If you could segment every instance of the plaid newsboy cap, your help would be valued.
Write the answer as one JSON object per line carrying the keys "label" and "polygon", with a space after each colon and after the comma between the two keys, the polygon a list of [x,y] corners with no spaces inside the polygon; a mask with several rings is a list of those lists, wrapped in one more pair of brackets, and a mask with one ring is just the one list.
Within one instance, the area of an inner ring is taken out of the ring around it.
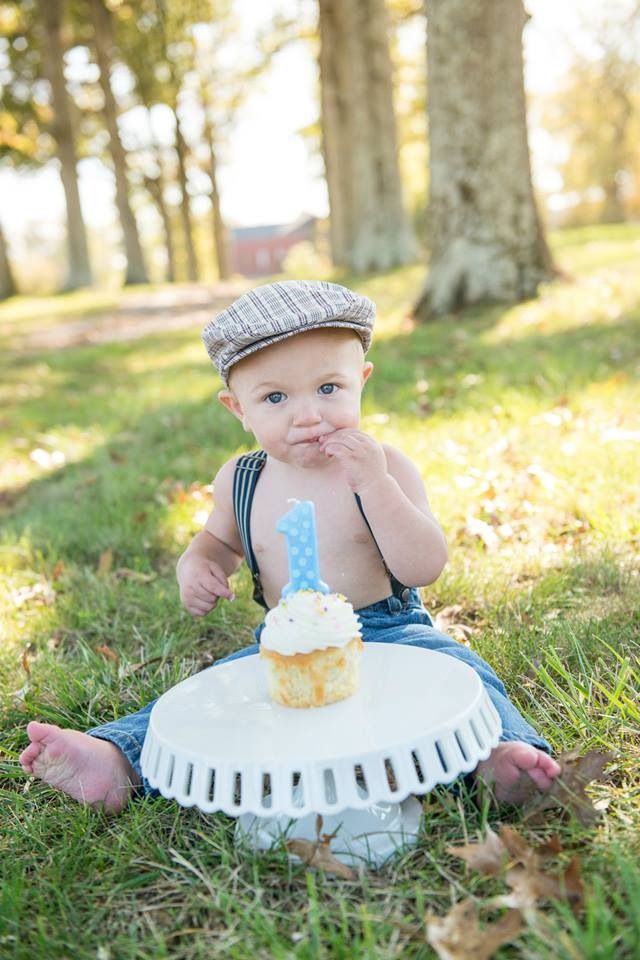
{"label": "plaid newsboy cap", "polygon": [[331,327],[352,329],[360,336],[365,353],[370,344],[375,316],[375,305],[371,300],[337,284],[324,281],[281,281],[257,287],[244,294],[208,323],[201,334],[208,354],[226,385],[231,367],[244,358],[272,344],[297,334],[319,328]]}

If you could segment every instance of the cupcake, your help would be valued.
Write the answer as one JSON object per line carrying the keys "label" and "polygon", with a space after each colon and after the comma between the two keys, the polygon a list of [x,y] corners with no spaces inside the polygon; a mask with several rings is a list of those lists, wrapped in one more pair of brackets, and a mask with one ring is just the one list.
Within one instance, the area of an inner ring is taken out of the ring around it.
{"label": "cupcake", "polygon": [[268,686],[271,697],[280,704],[292,707],[317,707],[341,700],[355,692],[359,679],[359,668],[363,645],[360,632],[360,624],[349,601],[341,594],[326,594],[311,590],[300,590],[283,597],[277,606],[267,613],[260,641],[260,655],[266,665]]}

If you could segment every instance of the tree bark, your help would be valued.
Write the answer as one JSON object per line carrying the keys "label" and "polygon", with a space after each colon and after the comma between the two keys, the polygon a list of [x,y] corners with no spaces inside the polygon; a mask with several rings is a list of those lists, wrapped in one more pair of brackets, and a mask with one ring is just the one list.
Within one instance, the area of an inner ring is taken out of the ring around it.
{"label": "tree bark", "polygon": [[201,96],[204,120],[203,125],[203,136],[208,148],[209,160],[209,166],[208,173],[211,185],[210,193],[213,237],[218,269],[218,276],[220,280],[227,280],[230,275],[230,264],[227,229],[221,213],[220,198],[218,187],[216,148],[212,124],[209,115],[210,104],[205,78],[200,71],[199,75]]}
{"label": "tree bark", "polygon": [[321,101],[323,148],[330,204],[330,233],[333,262],[357,272],[384,269],[408,262],[412,256],[413,246],[407,218],[403,209],[397,154],[395,119],[392,97],[391,66],[388,45],[388,23],[384,0],[319,0]]}
{"label": "tree bark", "polygon": [[144,176],[145,186],[159,214],[162,224],[167,255],[167,262],[165,280],[170,283],[176,282],[175,256],[171,221],[164,198],[164,178],[161,172],[157,177]]}
{"label": "tree bark", "polygon": [[6,299],[16,294],[17,290],[10,264],[6,242],[1,223],[0,225],[0,300]]}
{"label": "tree bark", "polygon": [[64,73],[63,58],[64,50],[61,38],[61,0],[39,0],[39,9],[45,33],[42,48],[45,72],[51,88],[53,118],[50,129],[56,144],[66,205],[67,221],[68,268],[65,289],[70,290],[92,284],[92,277],[85,226],[82,214],[77,176],[77,164],[71,115]]}
{"label": "tree bark", "polygon": [[420,320],[483,301],[515,302],[535,295],[540,282],[550,279],[555,273],[535,203],[530,168],[523,73],[522,37],[525,15],[521,0],[429,0],[427,32],[430,193],[428,214],[430,233],[430,270],[424,291],[414,311]]}
{"label": "tree bark", "polygon": [[175,250],[171,218],[164,197],[164,191],[166,179],[162,152],[162,148],[155,135],[152,120],[152,104],[145,94],[143,85],[139,84],[139,94],[146,111],[148,126],[150,146],[159,173],[155,177],[144,175],[144,183],[151,198],[158,211],[162,223],[167,259],[165,278],[167,282],[172,283],[176,281],[176,271]]}
{"label": "tree bark", "polygon": [[187,258],[187,273],[189,281],[194,282],[198,281],[198,266],[194,244],[189,195],[187,188],[187,175],[186,166],[187,146],[182,131],[177,109],[173,106],[173,111],[175,122],[175,146],[178,163],[178,181],[181,192],[180,210],[183,228]]}
{"label": "tree bark", "polygon": [[104,114],[108,131],[116,185],[116,203],[122,228],[127,264],[125,279],[125,284],[144,283],[148,282],[148,278],[141,247],[136,222],[129,201],[126,154],[120,138],[117,121],[118,109],[110,86],[111,62],[111,53],[113,46],[111,15],[102,0],[88,0],[90,5],[94,32],[96,54],[100,76],[100,84],[104,99]]}

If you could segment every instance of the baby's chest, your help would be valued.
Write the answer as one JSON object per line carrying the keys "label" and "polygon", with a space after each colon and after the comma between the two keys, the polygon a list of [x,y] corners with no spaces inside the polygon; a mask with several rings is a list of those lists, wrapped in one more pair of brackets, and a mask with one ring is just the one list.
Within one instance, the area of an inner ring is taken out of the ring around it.
{"label": "baby's chest", "polygon": [[[358,554],[375,548],[365,522],[358,508],[354,493],[348,489],[332,491],[327,497],[317,493],[314,497],[318,551],[321,573],[334,567],[337,563],[341,565]],[[287,556],[285,536],[276,530],[278,520],[294,506],[290,499],[281,492],[265,485],[264,490],[256,490],[251,517],[251,531],[253,548],[259,565],[263,561],[285,565]]]}

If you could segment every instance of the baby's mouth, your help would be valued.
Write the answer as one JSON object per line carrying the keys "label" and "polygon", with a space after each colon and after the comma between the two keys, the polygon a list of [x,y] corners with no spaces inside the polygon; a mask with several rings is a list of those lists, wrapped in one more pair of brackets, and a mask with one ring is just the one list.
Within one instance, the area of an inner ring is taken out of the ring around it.
{"label": "baby's mouth", "polygon": [[321,434],[314,436],[310,437],[297,441],[297,445],[304,445],[319,444],[322,439],[329,434]]}

